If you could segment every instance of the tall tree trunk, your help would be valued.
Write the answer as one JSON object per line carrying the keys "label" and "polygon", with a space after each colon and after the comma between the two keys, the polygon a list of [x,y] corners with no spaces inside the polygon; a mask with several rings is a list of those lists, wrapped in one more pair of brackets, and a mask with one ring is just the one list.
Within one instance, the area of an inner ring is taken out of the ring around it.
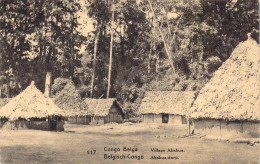
{"label": "tall tree trunk", "polygon": [[74,65],[75,61],[74,42],[74,34],[73,36],[74,28],[74,15],[72,12],[71,17],[72,17],[71,20],[72,18],[71,27],[71,38],[70,43],[71,55],[70,70],[70,79],[72,79],[74,75]]}
{"label": "tall tree trunk", "polygon": [[47,23],[47,19],[44,13],[44,20],[45,26],[44,35],[43,50],[43,56],[42,61],[44,69],[43,67],[44,71],[43,69],[44,74],[46,71],[46,59],[47,45],[46,46],[47,42],[46,44],[47,34],[46,36],[47,32],[47,25],[48,27]]}
{"label": "tall tree trunk", "polygon": [[109,66],[108,79],[107,94],[107,98],[109,98],[111,83],[111,79],[112,63],[112,57],[113,43],[114,27],[114,10],[113,6],[114,7],[113,5],[114,1],[112,0],[112,11],[113,9],[112,14],[112,19],[111,30],[111,34],[110,49],[110,55]]}
{"label": "tall tree trunk", "polygon": [[10,80],[8,76],[7,81],[7,98],[11,98],[11,93],[10,84]]}
{"label": "tall tree trunk", "polygon": [[43,51],[42,38],[42,32],[40,32],[39,42],[39,46],[40,50],[39,51],[40,59],[42,59]]}
{"label": "tall tree trunk", "polygon": [[123,26],[120,28],[120,34],[121,32],[120,36],[120,40],[121,54],[121,64],[124,65],[126,61],[125,48],[124,44],[125,46],[125,34],[126,36],[125,32],[126,34],[125,27],[126,29],[125,25],[121,25]]}
{"label": "tall tree trunk", "polygon": [[[7,81],[7,90],[6,88],[7,92],[7,98],[11,98],[10,89],[10,83],[9,74],[7,74],[6,76],[5,74]],[[5,27],[5,36],[4,40],[5,38],[6,47],[7,53],[6,51],[7,55],[12,55],[8,53],[11,53],[7,50],[9,50],[8,41],[7,29]],[[0,58],[3,59],[3,56]]]}
{"label": "tall tree trunk", "polygon": [[154,23],[155,25],[158,29],[163,41],[166,53],[168,57],[170,64],[172,68],[173,72],[175,72],[175,68],[173,64],[172,56],[171,52],[170,52],[167,44],[163,33],[161,29],[157,23],[157,22],[153,8],[151,3],[150,0],[148,0],[148,1],[150,8],[151,11],[155,22]]}
{"label": "tall tree trunk", "polygon": [[156,59],[156,73],[160,72],[159,71],[159,53]]}
{"label": "tall tree trunk", "polygon": [[171,39],[171,33],[170,24],[168,18],[168,1],[164,1],[166,2],[165,13],[167,26],[168,32],[168,36],[167,36],[170,41]]}
{"label": "tall tree trunk", "polygon": [[173,42],[175,38],[177,30],[178,30],[178,26],[182,17],[184,16],[182,15],[181,15],[176,24],[174,32],[172,36],[171,42]]}
{"label": "tall tree trunk", "polygon": [[[62,61],[61,68],[62,66],[61,70],[62,68],[62,73],[61,71],[63,79],[65,76],[66,78],[65,73],[65,67],[66,65],[65,60],[66,62],[65,57],[65,47],[66,45],[65,40],[65,36],[62,36],[62,44],[61,42],[62,46],[61,48],[62,50]],[[62,22],[62,26],[64,30],[64,26],[65,26],[63,21]]]}
{"label": "tall tree trunk", "polygon": [[152,49],[152,43],[150,43],[150,50],[148,58],[148,74],[152,73],[151,72],[151,63]]}
{"label": "tall tree trunk", "polygon": [[91,81],[91,88],[90,95],[91,99],[93,97],[94,83],[95,78],[96,66],[96,62],[97,56],[96,58],[97,54],[98,44],[100,32],[100,27],[98,27],[95,39],[94,46],[94,52],[93,56],[94,54],[93,65],[93,71]]}

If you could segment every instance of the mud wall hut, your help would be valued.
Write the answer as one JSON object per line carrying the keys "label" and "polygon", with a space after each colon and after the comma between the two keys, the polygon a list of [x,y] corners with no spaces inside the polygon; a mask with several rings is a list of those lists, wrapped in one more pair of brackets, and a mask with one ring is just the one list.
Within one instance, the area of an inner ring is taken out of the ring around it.
{"label": "mud wall hut", "polygon": [[188,112],[190,108],[195,96],[195,92],[187,91],[148,91],[150,92],[146,92],[144,99],[142,101],[141,105],[139,109],[139,113],[142,114],[143,118],[143,122],[150,123],[167,123],[175,125],[183,125],[187,124],[187,120],[186,116],[187,110]]}
{"label": "mud wall hut", "polygon": [[232,137],[260,137],[260,131],[259,122],[260,118],[259,105],[259,52],[259,45],[249,36],[248,40],[240,43],[234,50],[229,59],[224,62],[220,68],[216,71],[211,79],[200,92],[192,108],[190,116],[194,119],[194,126],[193,128],[195,133],[202,133],[210,135],[214,135]]}
{"label": "mud wall hut", "polygon": [[33,81],[30,86],[28,86],[25,90],[15,97],[13,98],[5,105],[0,109],[0,118],[4,118],[8,119],[8,122],[12,122],[13,128],[25,128],[41,130],[56,130],[60,131],[64,130],[63,127],[62,115],[64,114],[60,108],[56,106],[52,100],[44,95],[41,91],[37,89]]}
{"label": "mud wall hut", "polygon": [[93,115],[92,118],[92,124],[103,124],[111,122],[115,122],[120,123],[122,122],[124,118],[124,114],[121,108],[117,102],[116,99],[112,98],[108,99],[94,99],[88,98],[84,100],[87,103],[90,110]]}

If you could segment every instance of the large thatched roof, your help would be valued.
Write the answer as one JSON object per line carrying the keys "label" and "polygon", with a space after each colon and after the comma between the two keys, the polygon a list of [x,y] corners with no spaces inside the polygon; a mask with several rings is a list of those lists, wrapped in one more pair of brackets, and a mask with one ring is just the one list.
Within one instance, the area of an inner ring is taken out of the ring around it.
{"label": "large thatched roof", "polygon": [[105,116],[109,114],[109,110],[113,104],[113,103],[117,100],[113,98],[105,99],[98,99],[90,98],[86,98],[85,101],[88,105],[90,111],[93,115],[98,116]]}
{"label": "large thatched roof", "polygon": [[147,114],[151,113],[155,114],[164,113],[180,115],[186,115],[187,111],[189,111],[190,108],[195,96],[195,92],[187,91],[148,91],[150,92],[146,92],[145,96],[139,109],[139,113],[143,114]]}
{"label": "large thatched roof", "polygon": [[82,115],[87,115],[91,114],[88,109],[88,106],[80,96],[76,88],[73,83],[67,83],[63,90],[54,98],[54,102],[65,112],[67,116]]}
{"label": "large thatched roof", "polygon": [[239,44],[235,49],[228,60],[222,64],[222,65],[214,74],[212,78],[205,86],[201,91],[193,105],[192,110],[191,117],[196,118],[213,118],[218,119],[241,120],[260,120],[259,111],[259,51],[259,46],[253,39],[249,38],[248,40]]}
{"label": "large thatched roof", "polygon": [[64,114],[60,108],[56,106],[52,100],[46,97],[42,94],[40,90],[38,90],[34,84],[34,82],[32,82],[30,86],[29,86],[22,92],[20,94],[13,98],[5,105],[0,109],[0,117],[5,117],[11,119],[9,120],[14,120],[19,118],[25,118],[25,119],[37,117],[35,118],[42,118],[53,115],[62,115]]}

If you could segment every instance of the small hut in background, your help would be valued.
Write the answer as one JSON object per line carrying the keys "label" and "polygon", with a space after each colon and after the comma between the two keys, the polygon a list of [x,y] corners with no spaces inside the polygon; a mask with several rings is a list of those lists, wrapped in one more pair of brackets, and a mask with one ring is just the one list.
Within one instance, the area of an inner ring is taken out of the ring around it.
{"label": "small hut in background", "polygon": [[0,118],[7,118],[16,128],[23,127],[31,129],[46,130],[56,130],[60,131],[64,130],[63,127],[63,122],[62,118],[63,112],[60,108],[56,106],[52,100],[42,94],[40,90],[37,89],[33,81],[30,86],[28,86],[25,90],[15,97],[13,98],[5,105],[0,109]]}
{"label": "small hut in background", "polygon": [[195,96],[195,92],[187,91],[150,91],[146,92],[145,96],[139,109],[139,113],[142,114],[143,118],[143,122],[150,123],[167,123],[175,125],[178,125],[187,124],[187,120],[186,115],[187,111],[189,111]]}
{"label": "small hut in background", "polygon": [[200,92],[192,108],[191,117],[194,118],[194,132],[229,137],[260,137],[260,128],[259,123],[260,119],[259,93],[259,61],[259,45],[249,36],[248,40],[241,43],[237,46],[231,55],[214,74],[212,78]]}
{"label": "small hut in background", "polygon": [[57,96],[53,98],[56,105],[57,104],[66,114],[67,120],[69,124],[90,124],[91,118],[90,116],[91,114],[88,109],[88,106],[80,96],[76,88],[73,83],[74,82],[69,81],[68,82],[61,91],[61,92],[56,95]]}
{"label": "small hut in background", "polygon": [[106,99],[96,99],[88,98],[84,100],[87,104],[92,114],[92,124],[102,124],[111,122],[115,122],[120,123],[122,122],[124,118],[124,114],[121,108],[117,102],[116,99],[112,98]]}

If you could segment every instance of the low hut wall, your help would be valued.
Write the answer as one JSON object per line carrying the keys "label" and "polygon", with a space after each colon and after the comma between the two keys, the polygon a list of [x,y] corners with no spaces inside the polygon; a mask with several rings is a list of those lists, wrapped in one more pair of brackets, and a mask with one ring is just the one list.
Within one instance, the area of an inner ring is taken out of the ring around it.
{"label": "low hut wall", "polygon": [[[176,125],[180,125],[187,124],[187,120],[185,116],[177,115],[169,114],[169,116],[168,123],[171,124]],[[143,122],[148,123],[162,123],[162,114],[143,114]]]}
{"label": "low hut wall", "polygon": [[58,121],[57,124],[56,128],[58,128],[55,130],[60,131],[64,131],[64,122],[62,121]]}
{"label": "low hut wall", "polygon": [[162,123],[162,114],[143,114],[143,122],[148,123]]}
{"label": "low hut wall", "polygon": [[82,124],[89,125],[91,121],[91,117],[89,116],[77,116],[79,117],[75,116],[73,117],[69,117],[68,119],[68,123],[71,124]]}
{"label": "low hut wall", "polygon": [[0,119],[0,128],[2,128],[2,126],[9,120],[5,119]]}
{"label": "low hut wall", "polygon": [[106,116],[98,116],[92,117],[92,123],[91,121],[91,117],[90,120],[89,124],[96,125],[101,125],[106,123],[113,122],[121,123],[123,120],[119,120],[115,121],[114,119],[114,121],[110,121],[109,114]]}
{"label": "low hut wall", "polygon": [[104,121],[104,123],[109,123],[110,122],[109,113],[107,116],[103,117]]}
{"label": "low hut wall", "polygon": [[18,120],[13,122],[14,128],[19,129],[28,129],[43,130],[50,130],[50,125],[48,121],[22,121]]}
{"label": "low hut wall", "polygon": [[2,128],[2,127],[5,123],[6,122],[0,121],[0,128]]}
{"label": "low hut wall", "polygon": [[221,136],[229,138],[248,137],[260,137],[260,131],[259,122],[247,121],[229,121],[218,119],[195,119],[197,120],[193,120],[193,128],[195,133],[199,133],[211,135]]}
{"label": "low hut wall", "polygon": [[187,120],[185,116],[177,115],[169,114],[169,122],[167,123],[177,125],[181,125],[185,124],[186,125],[187,124]]}
{"label": "low hut wall", "polygon": [[153,123],[154,121],[154,114],[143,114],[143,122],[148,123]]}
{"label": "low hut wall", "polygon": [[154,123],[162,123],[162,114],[155,114],[154,117]]}
{"label": "low hut wall", "polygon": [[109,122],[113,122],[122,123],[123,122],[123,118],[121,114],[118,112],[117,113],[115,112],[111,113],[110,112],[107,118],[108,120],[107,121]]}
{"label": "low hut wall", "polygon": [[109,122],[113,122],[122,123],[123,121],[124,115],[122,110],[119,105],[115,102],[112,103],[114,104],[110,107],[108,116],[108,120]]}
{"label": "low hut wall", "polygon": [[[11,125],[10,130],[15,129],[19,130],[20,129],[28,129],[41,130],[45,130],[47,131],[52,130],[49,122],[47,121],[27,121],[21,120],[17,120],[13,122],[11,122],[12,127]],[[62,121],[58,121],[56,125],[56,130],[59,131],[64,131],[64,126],[63,128],[64,122]]]}
{"label": "low hut wall", "polygon": [[78,117],[78,124],[84,124],[89,125],[91,121],[91,117],[85,116],[82,116]]}
{"label": "low hut wall", "polygon": [[72,117],[68,117],[68,121],[66,121],[70,124],[76,124],[77,122],[76,116]]}
{"label": "low hut wall", "polygon": [[28,127],[29,129],[42,130],[51,130],[50,127],[50,126],[49,122],[45,121],[29,121],[29,126]]}
{"label": "low hut wall", "polygon": [[94,118],[93,116],[92,123],[94,125],[101,125],[105,123],[105,117],[101,116],[95,116]]}

